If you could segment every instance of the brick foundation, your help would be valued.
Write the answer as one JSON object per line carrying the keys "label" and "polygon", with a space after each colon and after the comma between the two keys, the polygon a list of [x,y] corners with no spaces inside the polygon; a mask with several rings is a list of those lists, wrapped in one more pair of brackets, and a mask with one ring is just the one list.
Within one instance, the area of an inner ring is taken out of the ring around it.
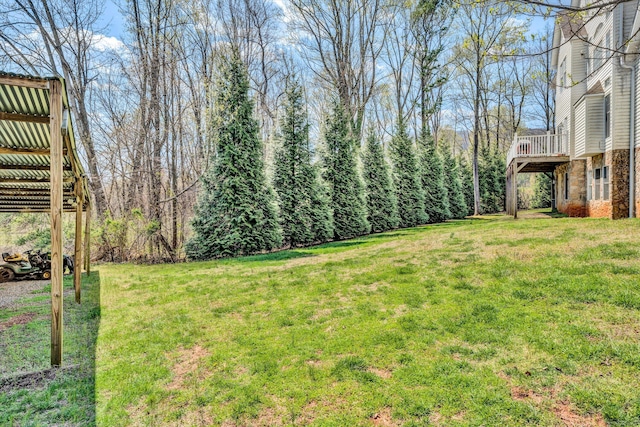
{"label": "brick foundation", "polygon": [[611,201],[612,209],[611,218],[614,219],[628,218],[629,214],[629,150],[613,150],[611,154]]}
{"label": "brick foundation", "polygon": [[600,200],[593,200],[588,202],[587,209],[587,216],[595,218],[611,218],[613,209],[612,208],[612,204],[610,201]]}
{"label": "brick foundation", "polygon": [[[570,162],[557,167],[555,171],[555,176],[557,184],[556,189],[556,198],[558,211],[573,217],[582,217],[587,216],[586,195],[586,160],[574,160]],[[569,173],[569,190],[568,199],[565,199],[565,185],[564,175]]]}
{"label": "brick foundation", "polygon": [[640,147],[636,147],[635,150],[635,216],[640,218]]}

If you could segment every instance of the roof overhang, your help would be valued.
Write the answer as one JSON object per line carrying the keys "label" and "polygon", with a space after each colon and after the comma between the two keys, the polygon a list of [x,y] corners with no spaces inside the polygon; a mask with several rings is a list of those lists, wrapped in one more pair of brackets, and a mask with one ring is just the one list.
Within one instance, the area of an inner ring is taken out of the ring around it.
{"label": "roof overhang", "polygon": [[76,203],[82,203],[83,210],[87,209],[90,198],[80,196],[89,194],[88,183],[77,152],[69,102],[64,79],[56,77],[47,78],[21,75],[0,72],[0,212],[50,212],[51,192],[50,152],[51,148],[50,110],[50,82],[60,81],[62,85],[62,99],[63,111],[61,131],[63,142],[63,210],[75,210]]}

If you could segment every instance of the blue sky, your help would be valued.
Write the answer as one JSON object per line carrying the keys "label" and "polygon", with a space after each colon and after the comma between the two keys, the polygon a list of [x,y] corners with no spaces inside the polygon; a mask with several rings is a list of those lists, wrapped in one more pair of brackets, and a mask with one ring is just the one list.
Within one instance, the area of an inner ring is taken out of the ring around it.
{"label": "blue sky", "polygon": [[115,37],[122,40],[125,30],[125,23],[122,15],[119,10],[119,6],[112,0],[106,0],[105,5],[105,10],[100,20],[101,26],[105,27],[105,35]]}
{"label": "blue sky", "polygon": [[[122,40],[125,32],[126,31],[124,19],[119,9],[119,0],[106,0],[104,13],[100,20],[100,24],[105,28],[105,35],[118,38],[118,39]],[[536,17],[532,19],[531,32],[538,32],[543,30],[546,22],[553,22],[540,17]],[[273,0],[277,5],[284,9],[283,0]]]}

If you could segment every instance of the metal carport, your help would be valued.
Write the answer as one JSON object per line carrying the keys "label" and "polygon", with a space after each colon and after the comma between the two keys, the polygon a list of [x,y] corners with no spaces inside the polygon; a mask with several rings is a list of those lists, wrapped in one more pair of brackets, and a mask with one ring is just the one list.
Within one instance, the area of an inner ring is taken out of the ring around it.
{"label": "metal carport", "polygon": [[62,365],[63,333],[63,261],[62,212],[75,212],[75,252],[74,285],[76,302],[80,304],[80,277],[82,269],[82,213],[86,211],[84,267],[89,274],[89,260],[90,200],[86,177],[77,153],[68,98],[64,79],[57,77],[44,78],[0,72],[0,212],[32,212],[49,213],[51,222],[51,365],[56,366]]}

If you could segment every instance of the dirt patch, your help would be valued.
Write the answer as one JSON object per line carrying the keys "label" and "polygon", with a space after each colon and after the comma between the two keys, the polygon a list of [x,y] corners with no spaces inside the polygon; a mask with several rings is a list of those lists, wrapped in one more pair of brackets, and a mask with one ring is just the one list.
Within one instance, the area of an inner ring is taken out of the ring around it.
{"label": "dirt patch", "polygon": [[[549,389],[549,399],[553,400],[552,412],[559,418],[566,427],[606,427],[607,425],[601,414],[589,415],[582,415],[578,413],[568,400],[556,400],[556,393],[554,389]],[[522,387],[515,386],[511,388],[511,396],[514,400],[531,402],[537,405],[544,404],[545,396]]]}
{"label": "dirt patch", "polygon": [[318,320],[324,318],[328,318],[332,315],[332,310],[330,309],[320,309],[309,319],[312,320]]}
{"label": "dirt patch", "polygon": [[24,324],[28,323],[36,317],[37,313],[30,312],[28,313],[24,313],[13,317],[3,322],[0,322],[0,332],[10,328],[16,325]]}
{"label": "dirt patch", "polygon": [[368,372],[372,373],[379,377],[383,379],[390,379],[392,376],[392,372],[391,370],[375,368],[370,368],[369,367]]}
{"label": "dirt patch", "polygon": [[511,396],[514,400],[523,401],[528,400],[532,401],[537,404],[543,403],[545,397],[533,391],[520,387],[511,387]]}
{"label": "dirt patch", "polygon": [[170,390],[176,390],[180,389],[184,386],[185,380],[196,372],[199,366],[201,359],[209,355],[208,351],[200,346],[197,345],[189,349],[182,349],[178,351],[177,362],[172,368],[173,374],[173,380],[166,388]]}
{"label": "dirt patch", "polygon": [[250,420],[246,425],[253,427],[259,427],[280,426],[284,425],[283,420],[283,416],[287,413],[281,408],[266,407],[261,410],[257,418]]}
{"label": "dirt patch", "polygon": [[366,285],[354,285],[354,289],[358,291],[365,292],[370,292],[374,293],[382,289],[389,288],[389,284],[385,282],[376,282]]}
{"label": "dirt patch", "polygon": [[46,386],[46,383],[50,382],[56,379],[58,375],[78,369],[78,365],[71,365],[58,368],[52,368],[40,371],[27,373],[12,377],[3,379],[0,379],[0,392],[9,392],[13,390],[24,389],[34,389]]}
{"label": "dirt patch", "polygon": [[380,411],[372,416],[371,420],[374,426],[393,427],[402,425],[398,422],[393,420],[391,413],[391,408],[385,407]]}
{"label": "dirt patch", "polygon": [[581,415],[575,412],[571,404],[567,401],[560,401],[554,405],[553,410],[554,414],[563,422],[566,427],[606,427],[607,425],[601,414],[591,415]]}
{"label": "dirt patch", "polygon": [[442,418],[443,418],[441,414],[439,412],[435,411],[431,413],[429,417],[429,423],[435,426],[441,426]]}

